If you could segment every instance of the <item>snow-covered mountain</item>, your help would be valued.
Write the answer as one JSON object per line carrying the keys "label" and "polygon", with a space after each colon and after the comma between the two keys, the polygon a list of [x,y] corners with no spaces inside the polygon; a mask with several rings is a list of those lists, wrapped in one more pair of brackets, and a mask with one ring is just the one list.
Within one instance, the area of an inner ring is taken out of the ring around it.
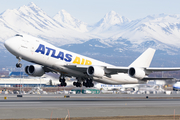
{"label": "snow-covered mountain", "polygon": [[9,9],[4,12],[0,14],[0,32],[2,33],[0,36],[0,41],[4,43],[4,40],[17,33],[17,32],[29,34],[38,37],[45,39],[54,44],[62,45],[76,43],[74,44],[82,43],[91,39],[97,38],[101,39],[101,43],[109,44],[112,46],[118,43],[122,43],[119,38],[125,39],[129,41],[136,46],[140,46],[144,43],[149,41],[153,41],[156,43],[155,48],[159,48],[159,46],[166,45],[166,49],[168,45],[168,47],[179,48],[180,44],[180,15],[169,15],[163,14],[150,16],[132,21],[125,17],[120,15],[114,11],[111,11],[104,16],[100,21],[93,25],[89,25],[75,18],[68,13],[64,10],[59,11],[53,18],[49,17],[45,12],[33,3],[31,2],[28,6],[25,5],[17,9],[9,10]]}
{"label": "snow-covered mountain", "polygon": [[94,25],[93,25],[90,27],[89,28],[90,33],[99,36],[99,38],[109,38],[109,37],[114,35],[118,32],[116,31],[123,32],[123,30],[125,27],[130,21],[129,19],[123,16],[121,16],[117,13],[115,11],[111,11],[105,15],[101,20]]}
{"label": "snow-covered mountain", "polygon": [[[123,45],[125,41],[126,43],[128,40],[130,44],[127,45],[129,50],[143,51],[142,50],[142,48],[145,49],[149,47],[153,47],[153,48],[165,51],[169,54],[173,55],[174,54],[179,54],[178,51],[180,47],[180,15],[173,15],[162,14],[158,15],[148,16],[147,17],[135,20],[130,21],[130,20],[125,21],[127,22],[119,22],[119,24],[112,25],[106,29],[101,28],[99,24],[92,32],[96,31],[102,39],[101,42],[102,42],[109,45],[114,47],[118,45]],[[124,49],[119,47],[120,51]]]}
{"label": "snow-covered mountain", "polygon": [[136,20],[130,22],[128,27],[125,31],[124,33],[120,33],[113,36],[112,35],[112,39],[116,39],[120,37],[128,39],[133,43],[138,44],[140,44],[146,41],[156,41],[179,48],[180,44],[180,15],[171,15],[159,14],[161,15],[148,16],[144,18]]}
{"label": "snow-covered mountain", "polygon": [[74,43],[80,43],[90,38],[88,33],[82,33],[69,27],[62,24],[50,17],[42,10],[33,3],[30,3],[30,4],[26,6],[26,5],[23,6],[18,9],[9,10],[9,9],[0,15],[0,21],[3,27],[1,29],[0,27],[0,31],[5,31],[3,30],[9,29],[11,33],[7,33],[3,35],[2,36],[0,41],[4,42],[3,41],[5,40],[2,38],[7,38],[7,34],[8,34],[8,37],[13,35],[18,32],[23,33],[29,34],[35,36],[45,39],[52,43],[57,44],[61,44],[61,45],[65,44]]}
{"label": "snow-covered mountain", "polygon": [[61,24],[65,26],[67,26],[75,30],[82,32],[87,32],[88,31],[87,28],[87,24],[73,17],[67,12],[64,10],[59,11],[54,17],[53,16],[54,20],[55,20]]}
{"label": "snow-covered mountain", "polygon": [[[115,43],[116,45],[116,41],[120,38],[126,39],[130,41],[132,43],[138,45],[142,44],[143,42],[152,41],[153,41],[159,44],[160,43],[168,45],[177,48],[179,48],[180,44],[180,15],[170,15],[162,14],[158,15],[148,16],[144,18],[130,21],[131,20],[125,19],[124,18],[124,22],[112,22],[112,20],[116,20],[116,17],[112,15],[116,13],[115,12],[111,12],[107,14],[104,17],[100,22],[99,21],[91,32],[94,34],[96,34],[100,37],[105,40],[105,43],[111,44]],[[110,16],[111,20],[105,18],[109,18],[106,16]],[[107,24],[106,21],[110,21]]]}
{"label": "snow-covered mountain", "polygon": [[[178,58],[180,47],[180,15],[170,15],[166,14],[154,15],[150,15],[146,17],[135,20],[130,20],[125,17],[120,15],[114,11],[111,11],[104,16],[100,21],[93,25],[90,25],[73,17],[69,13],[64,10],[59,11],[53,18],[49,16],[41,9],[32,2],[28,5],[24,5],[17,9],[9,10],[9,9],[4,12],[0,14],[0,49],[4,49],[3,42],[10,37],[15,35],[17,33],[24,33],[32,35],[43,39],[55,45],[60,46],[67,49],[89,56],[96,56],[121,57],[120,59],[126,58],[129,54],[131,57],[137,53],[142,52],[149,47],[155,48],[159,51],[159,55],[173,55]],[[179,61],[170,60],[169,64],[175,64]],[[2,50],[0,53],[3,56]]]}

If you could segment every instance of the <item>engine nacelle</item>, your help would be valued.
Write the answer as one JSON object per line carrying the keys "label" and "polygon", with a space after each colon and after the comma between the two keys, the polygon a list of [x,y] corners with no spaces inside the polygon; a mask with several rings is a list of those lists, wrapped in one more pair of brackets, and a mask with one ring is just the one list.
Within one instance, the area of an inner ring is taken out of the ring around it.
{"label": "engine nacelle", "polygon": [[98,66],[89,66],[87,70],[87,73],[89,76],[102,77],[105,75],[105,72],[103,68]]}
{"label": "engine nacelle", "polygon": [[42,76],[45,72],[43,68],[41,67],[43,66],[37,65],[29,65],[31,66],[26,66],[25,69],[26,74],[27,74],[31,76]]}
{"label": "engine nacelle", "polygon": [[145,71],[143,69],[139,68],[135,68],[131,67],[128,72],[129,76],[140,79],[143,79],[145,76]]}

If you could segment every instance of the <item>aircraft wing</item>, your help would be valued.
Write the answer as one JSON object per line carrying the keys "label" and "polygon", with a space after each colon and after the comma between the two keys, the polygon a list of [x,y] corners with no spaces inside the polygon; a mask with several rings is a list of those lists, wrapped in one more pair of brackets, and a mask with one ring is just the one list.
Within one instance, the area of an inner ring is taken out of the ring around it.
{"label": "aircraft wing", "polygon": [[[154,72],[163,71],[176,71],[180,70],[180,68],[179,67],[169,68],[157,68],[153,67],[155,68],[151,67],[149,68],[145,68],[146,71]],[[141,80],[171,80],[175,78],[154,78],[146,77]]]}
{"label": "aircraft wing", "polygon": [[173,68],[155,68],[151,67],[149,68],[145,68],[145,70],[153,72],[162,71],[176,71],[180,70],[180,68],[178,67],[173,67],[175,68],[171,67]]}
{"label": "aircraft wing", "polygon": [[[129,67],[117,67],[114,66],[110,67],[105,67],[105,69],[107,72],[107,73],[111,74],[124,73],[128,73]],[[151,67],[153,68],[145,68],[145,70],[150,72],[165,71],[176,71],[180,70],[180,68],[179,67],[171,68],[155,68]]]}
{"label": "aircraft wing", "polygon": [[175,78],[154,78],[146,77],[141,80],[171,80]]}
{"label": "aircraft wing", "polygon": [[64,65],[64,67],[66,67],[70,69],[82,72],[86,72],[88,67],[90,66],[84,65],[80,65],[68,64],[69,65]]}
{"label": "aircraft wing", "polygon": [[105,67],[105,71],[106,70],[108,74],[112,74],[123,73],[128,73],[129,67],[118,67],[113,66],[109,67]]}
{"label": "aircraft wing", "polygon": [[[124,73],[128,73],[129,67],[123,67],[109,66],[100,66],[105,68],[104,69],[107,74],[111,74]],[[67,64],[69,65],[65,65],[65,67],[75,70],[82,72],[86,72],[88,67],[90,66],[86,65],[81,65]],[[169,68],[159,68],[151,67],[149,68],[145,68],[146,71],[154,72],[161,71],[176,71],[180,70],[180,69],[179,67]]]}
{"label": "aircraft wing", "polygon": [[[106,73],[109,74],[126,73],[127,73],[129,68],[130,67],[122,67],[108,66],[102,66],[100,67],[104,67]],[[83,72],[86,72],[88,67],[90,66],[86,65],[80,65],[68,64],[70,65],[65,65],[65,67],[75,70]]]}

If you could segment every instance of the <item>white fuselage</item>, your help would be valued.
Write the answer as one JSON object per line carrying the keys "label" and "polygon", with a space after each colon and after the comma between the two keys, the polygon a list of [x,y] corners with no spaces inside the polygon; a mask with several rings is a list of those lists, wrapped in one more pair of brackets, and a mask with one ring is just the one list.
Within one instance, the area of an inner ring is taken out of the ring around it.
{"label": "white fuselage", "polygon": [[[91,58],[87,57],[62,49],[56,47],[40,39],[28,35],[24,35],[22,36],[16,36],[5,41],[5,46],[8,50],[10,52],[17,57],[19,57],[27,61],[35,63],[41,65],[49,67],[57,71],[58,72],[71,76],[78,77],[87,77],[87,74],[71,69],[70,69],[64,65],[69,65],[73,64],[78,65],[84,65],[88,66],[92,65],[101,66],[114,66]],[[138,79],[131,77],[126,73],[117,73],[119,74],[114,74],[109,76],[97,77],[93,77],[93,80],[99,82],[107,84],[131,84],[144,83],[143,81],[139,81]]]}

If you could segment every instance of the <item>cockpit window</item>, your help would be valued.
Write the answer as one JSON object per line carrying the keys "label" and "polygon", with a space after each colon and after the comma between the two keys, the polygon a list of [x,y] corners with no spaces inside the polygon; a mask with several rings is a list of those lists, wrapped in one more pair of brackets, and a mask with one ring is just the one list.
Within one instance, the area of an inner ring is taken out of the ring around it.
{"label": "cockpit window", "polygon": [[17,34],[14,36],[18,36],[23,37],[23,35]]}

